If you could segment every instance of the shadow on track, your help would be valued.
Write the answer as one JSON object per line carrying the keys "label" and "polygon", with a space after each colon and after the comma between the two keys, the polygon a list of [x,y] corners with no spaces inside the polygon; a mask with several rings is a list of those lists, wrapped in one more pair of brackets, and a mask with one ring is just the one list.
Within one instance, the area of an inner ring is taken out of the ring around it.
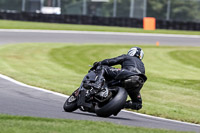
{"label": "shadow on track", "polygon": [[128,121],[126,120],[131,121],[134,119],[125,118],[121,117],[114,116],[116,117],[113,116],[109,117],[98,117],[97,115],[90,113],[86,113],[82,112],[84,113],[80,112],[72,112],[70,113],[81,115],[94,117],[104,119],[110,119],[121,120],[125,120]]}

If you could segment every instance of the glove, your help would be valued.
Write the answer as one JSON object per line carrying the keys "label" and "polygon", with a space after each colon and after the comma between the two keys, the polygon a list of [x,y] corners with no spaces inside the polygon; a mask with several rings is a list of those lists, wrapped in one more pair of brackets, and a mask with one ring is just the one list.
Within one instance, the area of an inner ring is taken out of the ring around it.
{"label": "glove", "polygon": [[93,64],[93,68],[94,66],[95,68],[100,65],[100,62],[94,62]]}
{"label": "glove", "polygon": [[101,62],[94,62],[92,68],[89,70],[93,70],[97,68],[98,65],[99,67],[100,63]]}

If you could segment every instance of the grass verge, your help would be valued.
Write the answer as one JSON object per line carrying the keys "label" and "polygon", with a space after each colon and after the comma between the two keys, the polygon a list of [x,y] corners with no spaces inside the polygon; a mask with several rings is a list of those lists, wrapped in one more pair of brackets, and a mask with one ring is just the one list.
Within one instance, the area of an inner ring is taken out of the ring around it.
{"label": "grass verge", "polygon": [[66,30],[85,31],[98,31],[117,32],[121,32],[140,33],[153,33],[172,34],[177,34],[196,35],[200,35],[200,31],[192,31],[174,30],[166,30],[158,29],[154,31],[148,30],[144,30],[141,28],[127,28],[123,27],[105,26],[96,26],[88,25],[70,24],[63,24],[51,23],[33,22],[18,21],[0,20],[0,29],[32,29],[51,30]]}
{"label": "grass verge", "polygon": [[[96,61],[126,53],[130,47],[130,45],[88,45],[62,44],[30,44],[7,45],[0,47],[0,73],[7,75],[19,81],[32,85],[67,94],[71,94],[80,84],[82,79],[89,69],[88,65],[89,65]],[[145,63],[148,80],[145,84],[142,90],[143,102],[143,109],[139,111],[139,112],[156,116],[196,123],[200,123],[199,110],[200,112],[200,66],[199,68],[200,61],[198,57],[200,57],[200,47],[167,47],[141,46],[145,52],[144,63]]]}
{"label": "grass verge", "polygon": [[168,130],[150,129],[137,127],[133,127],[123,126],[106,122],[96,122],[81,120],[83,121],[73,120],[52,119],[46,118],[40,118],[28,117],[16,116],[0,115],[0,126],[1,132],[6,133],[67,133],[103,133],[101,132],[110,133],[180,133],[182,132]]}

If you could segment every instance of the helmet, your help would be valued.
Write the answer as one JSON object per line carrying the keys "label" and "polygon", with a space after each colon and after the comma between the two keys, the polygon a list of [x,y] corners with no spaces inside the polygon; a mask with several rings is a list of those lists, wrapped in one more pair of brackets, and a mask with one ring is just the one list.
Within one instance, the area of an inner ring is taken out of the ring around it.
{"label": "helmet", "polygon": [[127,55],[132,56],[134,56],[140,59],[141,61],[143,59],[144,55],[144,53],[142,49],[138,47],[134,47],[132,48],[128,51]]}

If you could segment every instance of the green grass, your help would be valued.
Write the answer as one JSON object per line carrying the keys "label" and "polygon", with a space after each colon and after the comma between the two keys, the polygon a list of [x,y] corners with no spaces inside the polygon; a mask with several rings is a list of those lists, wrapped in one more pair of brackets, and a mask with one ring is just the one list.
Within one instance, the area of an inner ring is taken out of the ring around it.
{"label": "green grass", "polygon": [[[127,53],[128,49],[132,46],[128,45],[89,45],[67,44],[33,44],[28,44],[8,45],[0,47],[0,73],[7,75],[19,81],[32,85],[67,94],[71,94],[80,84],[82,79],[89,69],[88,65],[91,65],[93,62]],[[148,79],[142,90],[143,104],[143,108],[139,112],[167,118],[196,123],[200,123],[200,74],[199,59],[200,47],[168,47],[160,46],[162,47],[150,46],[139,46],[142,47],[145,53],[144,60]]]}
{"label": "green grass", "polygon": [[138,127],[133,127],[123,126],[106,122],[97,122],[89,121],[81,120],[83,121],[71,120],[54,119],[44,118],[24,117],[15,116],[1,115],[0,116],[0,128],[2,133],[103,133],[153,133],[184,133],[182,132],[168,130],[154,129],[150,129]]}
{"label": "green grass", "polygon": [[127,28],[123,27],[105,26],[97,26],[87,25],[69,24],[62,24],[50,23],[34,22],[16,21],[0,20],[0,29],[33,29],[52,30],[67,30],[86,31],[98,31],[117,32],[121,32],[140,33],[153,33],[172,34],[177,34],[196,35],[200,35],[200,31],[192,31],[174,30],[166,30],[158,29],[154,31],[144,30],[141,28]]}

